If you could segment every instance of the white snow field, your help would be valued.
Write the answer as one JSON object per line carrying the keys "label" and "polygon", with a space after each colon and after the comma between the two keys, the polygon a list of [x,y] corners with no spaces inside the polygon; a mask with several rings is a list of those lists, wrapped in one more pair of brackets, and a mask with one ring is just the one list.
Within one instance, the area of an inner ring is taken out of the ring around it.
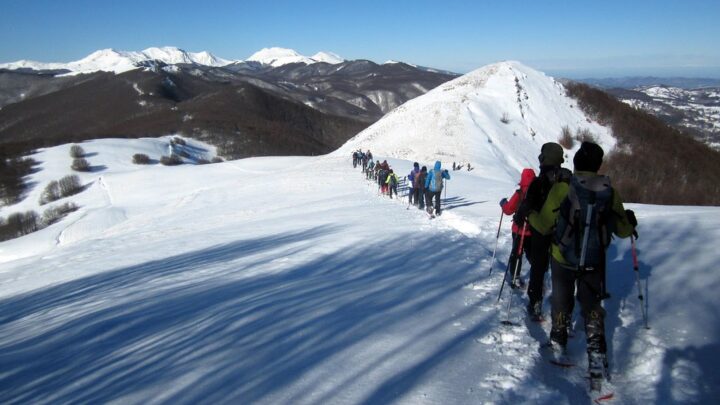
{"label": "white snow field", "polygon": [[[506,289],[499,304],[497,298],[510,247],[510,225],[507,217],[502,225],[496,262],[490,263],[500,214],[498,200],[513,193],[522,166],[535,167],[540,144],[559,137],[558,124],[576,125],[567,111],[581,112],[575,107],[559,108],[540,121],[540,95],[550,91],[552,80],[514,62],[484,68],[450,83],[460,99],[429,100],[453,92],[440,89],[405,104],[407,132],[400,131],[400,112],[394,112],[332,154],[319,157],[279,157],[253,158],[208,165],[141,166],[130,163],[133,153],[146,153],[154,160],[167,153],[168,139],[100,140],[81,143],[95,171],[81,175],[87,190],[67,198],[82,207],[55,225],[0,245],[0,404],[65,403],[470,404],[575,404],[592,403],[585,390],[584,332],[579,319],[568,349],[578,366],[567,370],[549,364],[538,348],[547,339],[549,323],[525,323],[525,295]],[[720,396],[719,276],[720,207],[672,207],[629,204],[640,220],[638,247],[641,280],[651,329],[644,329],[628,240],[615,240],[608,252],[607,332],[616,403],[715,403]],[[415,160],[430,167],[438,157],[448,167],[454,159],[472,163],[474,171],[452,171],[443,200],[444,215],[432,220],[402,199],[388,199],[351,166],[350,152],[356,147],[369,148],[404,177]],[[38,195],[48,181],[70,174],[69,144],[39,151],[34,157],[43,164],[29,180],[34,186],[25,202],[0,210],[0,217],[37,207]],[[527,75],[527,107],[524,118],[504,104],[503,73],[509,68]],[[441,134],[464,95],[468,99],[466,113],[460,108],[455,129]],[[188,142],[199,154],[210,158],[216,152],[206,145]],[[607,147],[613,140],[598,126],[597,137]],[[507,111],[511,124],[503,124],[492,114]],[[413,106],[437,105],[412,116]],[[423,114],[437,114],[438,119],[419,122]],[[519,132],[530,125],[537,135]],[[506,318],[518,326],[502,326]],[[494,103],[487,93],[497,92]]]}

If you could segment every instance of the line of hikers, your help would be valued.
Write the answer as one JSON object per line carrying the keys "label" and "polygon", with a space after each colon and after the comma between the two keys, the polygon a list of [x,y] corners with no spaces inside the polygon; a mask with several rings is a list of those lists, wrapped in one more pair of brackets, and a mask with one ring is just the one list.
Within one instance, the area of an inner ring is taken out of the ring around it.
{"label": "line of hikers", "polygon": [[503,198],[500,203],[503,215],[513,215],[512,235],[513,243],[508,265],[511,287],[521,287],[520,273],[523,252],[530,263],[527,312],[532,321],[542,321],[542,310],[544,278],[549,265],[551,270],[552,294],[550,299],[552,324],[549,345],[558,352],[565,353],[575,298],[579,301],[585,328],[590,380],[592,389],[599,388],[602,377],[608,375],[607,349],[604,324],[605,312],[601,301],[609,297],[606,290],[606,251],[613,234],[622,238],[637,237],[637,221],[633,211],[624,209],[620,196],[612,186],[609,177],[598,174],[604,153],[600,145],[584,141],[573,158],[574,174],[562,167],[564,151],[558,143],[544,143],[539,156],[540,171],[537,177],[533,169],[527,168],[522,171],[518,188],[509,199]]}
{"label": "line of hikers", "polygon": [[[441,168],[441,161],[436,161],[433,168],[429,172],[426,166],[420,167],[419,162],[414,162],[413,168],[406,177],[408,184],[408,203],[413,205],[422,210],[426,210],[431,217],[442,214],[441,199],[441,194],[444,187],[444,180],[450,180],[450,175],[448,171]],[[391,199],[393,195],[398,196],[397,189],[400,179],[394,171],[386,161],[375,163],[369,150],[366,152],[358,151],[353,152],[353,167],[357,167],[358,163],[362,165],[363,172],[367,179],[377,182],[381,194],[387,194]]]}

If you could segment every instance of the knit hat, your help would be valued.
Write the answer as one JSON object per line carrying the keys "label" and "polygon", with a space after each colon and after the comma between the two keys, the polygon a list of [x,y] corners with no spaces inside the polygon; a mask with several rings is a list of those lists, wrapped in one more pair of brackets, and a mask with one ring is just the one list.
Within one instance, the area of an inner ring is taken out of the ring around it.
{"label": "knit hat", "polygon": [[549,142],[544,144],[541,148],[541,153],[538,157],[541,166],[560,166],[564,161],[563,157],[564,153],[562,146],[558,144],[553,142]]}
{"label": "knit hat", "polygon": [[601,147],[595,143],[589,142],[583,142],[580,148],[576,153],[573,159],[574,167],[576,171],[580,171],[597,172],[602,164],[604,153]]}
{"label": "knit hat", "polygon": [[419,169],[419,164],[418,162],[414,162],[413,167],[414,165],[414,167]]}

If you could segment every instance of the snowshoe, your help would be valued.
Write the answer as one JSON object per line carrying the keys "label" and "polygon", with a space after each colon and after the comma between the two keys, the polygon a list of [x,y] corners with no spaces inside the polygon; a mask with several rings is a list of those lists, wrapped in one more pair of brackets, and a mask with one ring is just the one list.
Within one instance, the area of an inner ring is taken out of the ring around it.
{"label": "snowshoe", "polygon": [[590,391],[598,393],[602,391],[602,385],[605,380],[609,381],[610,379],[608,367],[607,357],[605,353],[595,352],[588,352],[588,372],[590,384]]}
{"label": "snowshoe", "polygon": [[551,340],[541,346],[549,353],[549,359],[550,364],[563,368],[570,368],[576,366],[569,357],[566,346],[562,345],[555,341]]}

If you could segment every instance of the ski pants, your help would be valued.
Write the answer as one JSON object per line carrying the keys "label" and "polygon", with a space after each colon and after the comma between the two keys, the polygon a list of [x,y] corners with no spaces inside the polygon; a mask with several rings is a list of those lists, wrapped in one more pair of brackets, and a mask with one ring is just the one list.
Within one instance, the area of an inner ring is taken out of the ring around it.
{"label": "ski pants", "polygon": [[[522,267],[522,256],[518,254],[522,237],[519,233],[513,233],[512,235],[513,241],[512,248],[508,263],[511,272],[510,276],[511,280],[520,276]],[[524,253],[528,259],[531,251],[532,241],[531,235],[526,235],[522,241],[523,245],[522,249]]]}
{"label": "ski pants", "polygon": [[434,192],[428,190],[426,194],[426,205],[429,211],[431,211],[433,207],[433,199],[435,200],[434,209],[436,214],[441,214],[441,190]]}
{"label": "ski pants", "polygon": [[425,191],[424,189],[416,188],[414,192],[415,193],[414,198],[419,209],[424,209],[425,207]]}
{"label": "ski pants", "polygon": [[397,196],[397,184],[392,184],[390,185],[386,185],[386,186],[388,189],[389,193],[389,197],[392,198],[394,191],[395,196]]}
{"label": "ski pants", "polygon": [[553,258],[551,262],[552,270],[552,295],[551,299],[552,311],[552,318],[551,339],[563,345],[567,344],[567,335],[574,307],[575,295],[579,302],[584,323],[587,340],[587,353],[593,352],[606,353],[607,349],[605,340],[604,325],[605,310],[602,306],[604,276],[605,272],[601,270],[581,272],[563,266]]}
{"label": "ski pants", "polygon": [[[528,260],[531,267],[527,293],[530,304],[543,300],[544,279],[549,265],[550,257],[550,248],[552,241],[552,235],[542,235],[537,231],[528,226],[528,229],[531,229],[530,244],[530,249],[528,255]],[[526,243],[528,238],[526,235]]]}
{"label": "ski pants", "polygon": [[408,203],[411,204],[413,203],[413,199],[415,195],[415,189],[411,187],[410,186],[408,193]]}

